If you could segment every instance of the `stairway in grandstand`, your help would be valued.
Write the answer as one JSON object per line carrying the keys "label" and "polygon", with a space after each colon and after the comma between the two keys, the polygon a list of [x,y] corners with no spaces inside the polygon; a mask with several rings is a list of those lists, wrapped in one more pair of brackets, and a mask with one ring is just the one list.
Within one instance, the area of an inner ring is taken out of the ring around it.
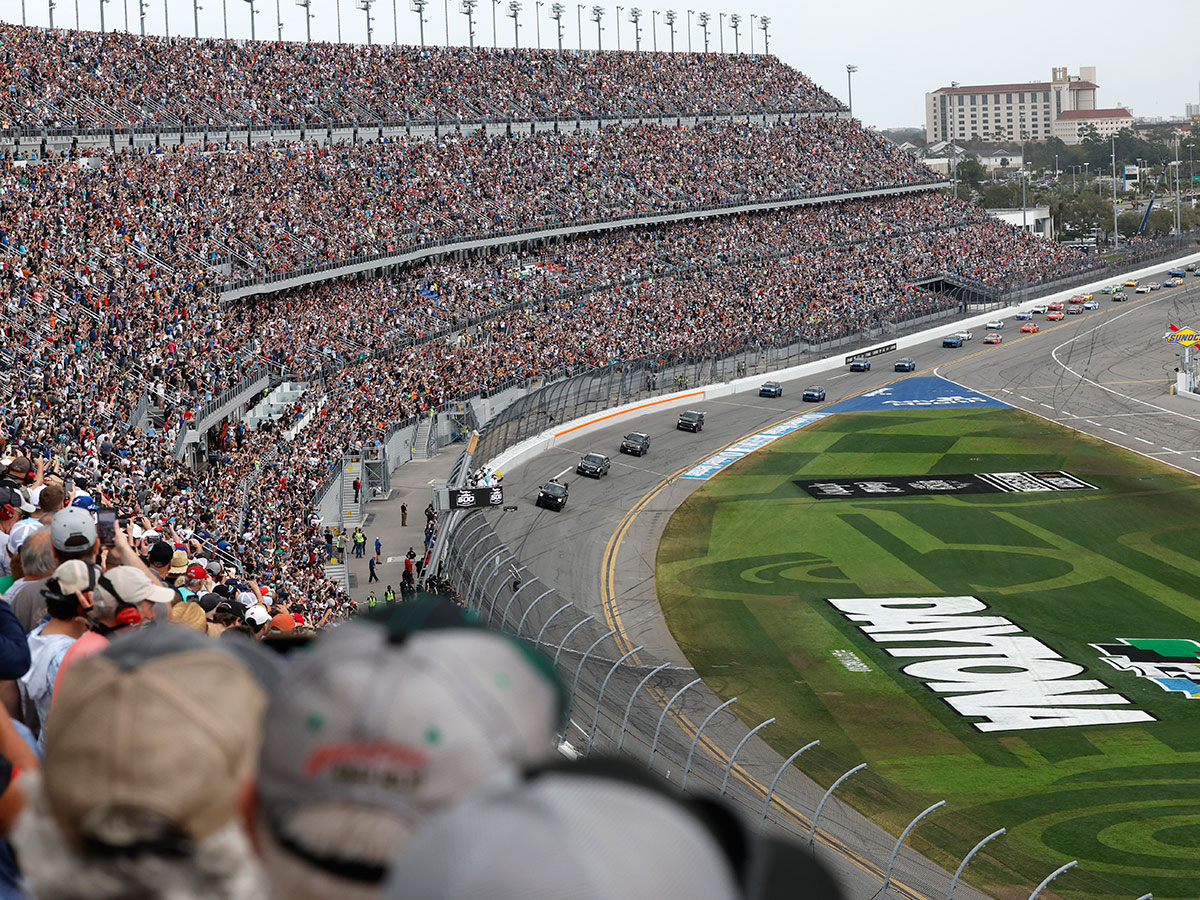
{"label": "stairway in grandstand", "polygon": [[429,459],[431,455],[429,451],[430,436],[434,425],[433,416],[426,416],[420,420],[412,445],[411,454],[413,459]]}
{"label": "stairway in grandstand", "polygon": [[[360,492],[359,501],[355,503],[354,480],[363,478],[363,468],[361,458],[357,456],[352,457],[348,456],[343,459],[340,513],[339,523],[342,530],[349,531],[362,522],[363,518],[364,497],[365,491]],[[347,554],[353,549],[347,540]]]}

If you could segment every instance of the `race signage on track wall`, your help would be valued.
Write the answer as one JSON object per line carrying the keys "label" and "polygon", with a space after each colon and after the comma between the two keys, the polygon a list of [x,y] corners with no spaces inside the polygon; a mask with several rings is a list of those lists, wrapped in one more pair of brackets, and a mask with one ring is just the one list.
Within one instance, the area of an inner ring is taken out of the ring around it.
{"label": "race signage on track wall", "polygon": [[896,343],[891,343],[866,350],[853,353],[845,358],[845,363],[849,364],[857,359],[870,358],[894,351],[896,348]]}
{"label": "race signage on track wall", "polygon": [[979,719],[970,724],[982,733],[1157,721],[1151,714],[1129,707],[1130,701],[1098,680],[1077,678],[1087,669],[1062,658],[1057,652],[1003,616],[987,615],[988,606],[973,596],[934,597],[830,599],[830,603],[872,641],[886,646],[888,656],[909,660],[899,671],[921,682],[960,715]]}
{"label": "race signage on track wall", "polygon": [[856,479],[825,479],[795,480],[795,484],[817,499],[854,499],[963,494],[1022,493],[1076,490],[1097,490],[1095,486],[1063,471],[1045,471],[951,475],[899,476],[874,476]]}

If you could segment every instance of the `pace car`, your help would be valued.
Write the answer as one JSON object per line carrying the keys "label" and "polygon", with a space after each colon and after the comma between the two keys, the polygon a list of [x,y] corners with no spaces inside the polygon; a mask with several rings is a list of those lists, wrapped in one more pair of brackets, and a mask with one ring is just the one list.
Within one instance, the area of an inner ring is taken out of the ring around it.
{"label": "pace car", "polygon": [[759,397],[770,397],[774,398],[781,397],[783,389],[781,384],[777,382],[766,382],[760,388]]}
{"label": "pace car", "polygon": [[620,453],[626,453],[640,457],[645,455],[648,451],[651,441],[650,436],[644,433],[635,432],[626,435],[622,440],[619,449]]}
{"label": "pace car", "polygon": [[855,359],[850,364],[850,372],[863,372],[870,371],[871,367],[871,363],[869,359]]}
{"label": "pace car", "polygon": [[823,402],[826,398],[826,392],[824,387],[820,386],[809,386],[803,391],[802,398],[803,402]]}
{"label": "pace car", "polygon": [[904,359],[897,360],[894,365],[894,371],[899,372],[914,372],[916,368],[915,360],[908,358],[902,358]]}
{"label": "pace car", "polygon": [[608,457],[596,452],[589,452],[581,458],[576,469],[577,474],[593,477],[598,479],[609,473],[610,467],[610,461]]}
{"label": "pace car", "polygon": [[539,491],[535,505],[541,507],[561,512],[567,501],[569,492],[568,486],[554,479],[550,479]]}
{"label": "pace car", "polygon": [[702,430],[704,422],[705,414],[699,411],[689,410],[679,414],[677,425],[677,430],[687,430],[695,433]]}

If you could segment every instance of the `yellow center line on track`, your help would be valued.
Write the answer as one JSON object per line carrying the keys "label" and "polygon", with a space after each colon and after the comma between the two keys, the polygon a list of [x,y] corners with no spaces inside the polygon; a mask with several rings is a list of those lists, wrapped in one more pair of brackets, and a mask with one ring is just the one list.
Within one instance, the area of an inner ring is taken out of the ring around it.
{"label": "yellow center line on track", "polygon": [[[798,414],[794,412],[775,422],[757,428],[714,450],[709,451],[661,480],[635,503],[619,522],[607,543],[602,560],[601,581],[601,599],[604,616],[610,630],[615,631],[615,640],[622,653],[632,650],[634,645],[624,626],[616,599],[615,580],[616,560],[624,539],[636,520],[649,504],[691,467],[747,438],[794,418]],[[1077,323],[1065,320],[1057,324],[1000,344],[982,346],[979,350],[956,359],[907,374],[903,378],[936,373],[937,369],[951,366],[976,358],[986,352],[999,351],[1022,341]],[[864,871],[879,877],[883,874],[879,867],[838,840],[819,834],[818,839]],[[739,765],[734,764],[731,774],[765,799],[769,790]],[[699,742],[708,754],[720,764],[729,765],[729,755],[704,735],[700,735]],[[771,801],[802,827],[809,827],[811,823],[804,815],[778,797]],[[675,709],[668,714],[687,736],[696,739],[698,727]],[[876,387],[863,388],[836,401],[848,400],[896,383],[905,379],[895,378]],[[914,900],[924,900],[924,896],[911,887],[893,881],[893,886]],[[669,698],[658,688],[649,691],[660,706],[665,707]],[[1109,309],[1087,319],[1095,320],[1114,310]],[[633,666],[641,664],[637,653],[630,657]]]}

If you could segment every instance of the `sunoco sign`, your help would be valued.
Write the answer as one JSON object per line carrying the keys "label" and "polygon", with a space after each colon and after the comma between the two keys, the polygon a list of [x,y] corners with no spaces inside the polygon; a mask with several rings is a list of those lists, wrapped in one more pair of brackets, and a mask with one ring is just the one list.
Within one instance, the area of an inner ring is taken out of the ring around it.
{"label": "sunoco sign", "polygon": [[886,645],[889,656],[915,660],[900,669],[908,676],[916,678],[962,716],[981,719],[971,723],[981,732],[1002,732],[1045,728],[1107,725],[1154,721],[1154,717],[1144,711],[1126,708],[1131,702],[1099,680],[1079,679],[1086,667],[1072,663],[1004,617],[984,615],[988,607],[974,596],[832,600],[828,601],[875,642]]}

